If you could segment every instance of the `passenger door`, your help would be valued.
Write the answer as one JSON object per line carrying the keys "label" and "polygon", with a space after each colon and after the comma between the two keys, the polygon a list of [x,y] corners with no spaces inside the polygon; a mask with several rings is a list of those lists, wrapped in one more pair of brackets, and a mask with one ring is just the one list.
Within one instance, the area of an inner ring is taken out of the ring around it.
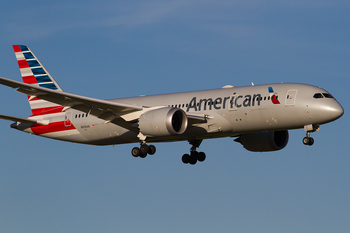
{"label": "passenger door", "polygon": [[285,106],[294,106],[295,104],[297,93],[298,90],[296,89],[292,90],[289,90],[286,95]]}

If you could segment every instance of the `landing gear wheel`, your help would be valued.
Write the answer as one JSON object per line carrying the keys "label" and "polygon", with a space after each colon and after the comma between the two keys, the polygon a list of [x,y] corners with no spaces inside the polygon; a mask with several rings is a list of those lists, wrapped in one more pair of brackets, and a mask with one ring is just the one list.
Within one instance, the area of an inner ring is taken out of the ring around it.
{"label": "landing gear wheel", "polygon": [[190,155],[188,154],[184,154],[182,157],[182,161],[184,164],[188,164],[190,161]]}
{"label": "landing gear wheel", "polygon": [[196,157],[191,155],[190,158],[189,162],[191,165],[195,165],[197,162],[197,158]]}
{"label": "landing gear wheel", "polygon": [[140,158],[144,158],[148,155],[146,154],[142,154],[141,152],[140,157]]}
{"label": "landing gear wheel", "polygon": [[203,162],[206,158],[206,154],[203,152],[199,152],[197,158],[199,162]]}
{"label": "landing gear wheel", "polygon": [[151,155],[155,154],[156,150],[156,147],[153,145],[149,145],[149,149],[148,154]]}
{"label": "landing gear wheel", "polygon": [[140,148],[141,155],[142,154],[148,155],[147,154],[149,151],[149,146],[146,144],[142,144]]}
{"label": "landing gear wheel", "polygon": [[311,137],[304,137],[303,140],[303,144],[305,145],[309,145],[310,146],[314,144],[314,139]]}
{"label": "landing gear wheel", "polygon": [[311,136],[309,139],[309,144],[307,145],[312,146],[314,144],[314,140]]}
{"label": "landing gear wheel", "polygon": [[196,151],[191,151],[191,157],[195,158],[197,161],[198,158],[198,154],[200,154]]}
{"label": "landing gear wheel", "polygon": [[140,156],[141,152],[140,154],[140,149],[138,147],[134,147],[131,152],[131,153],[133,157],[137,157]]}
{"label": "landing gear wheel", "polygon": [[198,154],[200,154],[196,151],[191,151],[190,159],[189,163],[192,165],[196,164],[198,160]]}

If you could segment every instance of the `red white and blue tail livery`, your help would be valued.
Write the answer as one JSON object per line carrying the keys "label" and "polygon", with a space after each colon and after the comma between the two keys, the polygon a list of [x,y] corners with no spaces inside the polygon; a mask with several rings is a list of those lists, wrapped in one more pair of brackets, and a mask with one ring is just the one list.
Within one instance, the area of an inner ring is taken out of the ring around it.
{"label": "red white and blue tail livery", "polygon": [[[79,133],[72,124],[69,124],[65,115],[64,106],[42,99],[38,98],[37,95],[28,95],[28,101],[33,115],[28,119],[40,119],[41,122],[48,122],[48,124],[40,125],[34,124],[25,131],[28,132],[43,136],[58,138],[65,135],[68,130],[71,135]],[[13,45],[14,50],[19,67],[23,82],[37,87],[41,87],[62,92],[62,90],[49,73],[27,46],[21,45]]]}
{"label": "red white and blue tail livery", "polygon": [[[47,88],[54,90],[62,91],[62,90],[52,77],[40,62],[30,50],[27,46],[19,45],[13,45],[13,47],[17,60],[22,78],[23,82],[25,83]],[[63,107],[54,103],[36,98],[31,100],[29,96],[29,101],[32,111],[33,115],[41,114],[41,113],[49,111],[61,111]],[[57,109],[61,108],[61,110]]]}
{"label": "red white and blue tail livery", "polygon": [[289,136],[288,130],[304,128],[306,135],[303,139],[304,145],[312,145],[315,141],[309,134],[319,130],[320,125],[333,121],[341,117],[344,111],[341,105],[325,90],[312,85],[293,83],[283,83],[238,87],[227,85],[222,88],[209,90],[105,100],[97,99],[64,92],[29,48],[23,45],[13,45],[23,82],[0,77],[0,84],[15,88],[19,93],[26,94],[33,114],[27,118],[4,115],[0,115],[0,119],[14,121],[11,127],[25,132],[49,138],[79,143],[97,145],[112,145],[128,143],[140,143],[141,147],[134,147],[131,152],[133,156],[143,158],[156,152],[155,146],[147,143],[179,141],[188,141],[192,146],[189,153],[183,154],[182,162],[192,164],[205,161],[206,155],[202,152],[196,151],[204,139],[227,137],[237,137],[235,141],[241,143],[248,151],[276,151],[282,149],[287,145]]}

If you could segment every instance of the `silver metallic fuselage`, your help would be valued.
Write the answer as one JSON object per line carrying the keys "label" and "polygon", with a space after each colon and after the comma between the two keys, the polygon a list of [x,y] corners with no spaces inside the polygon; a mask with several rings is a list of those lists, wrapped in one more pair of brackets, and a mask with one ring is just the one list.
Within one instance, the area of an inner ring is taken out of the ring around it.
{"label": "silver metallic fuselage", "polygon": [[[188,128],[184,133],[179,135],[147,138],[147,142],[157,142],[200,139],[235,136],[252,132],[275,131],[302,128],[306,125],[321,125],[335,120],[342,116],[344,111],[340,104],[333,98],[314,98],[315,93],[329,93],[325,90],[311,85],[290,83],[282,83],[239,87],[233,87],[209,90],[178,93],[117,99],[109,100],[109,101],[145,107],[165,106],[182,109],[187,115],[201,116],[206,120],[197,120],[190,117]],[[60,133],[44,134],[39,136],[48,137],[73,142],[98,145],[107,145],[140,142],[137,136],[137,121],[133,125],[135,131],[118,126],[82,112],[72,109],[55,116],[66,120],[75,127],[76,132],[64,131]],[[23,124],[13,127],[32,134],[31,129]],[[274,95],[276,99],[272,100]]]}

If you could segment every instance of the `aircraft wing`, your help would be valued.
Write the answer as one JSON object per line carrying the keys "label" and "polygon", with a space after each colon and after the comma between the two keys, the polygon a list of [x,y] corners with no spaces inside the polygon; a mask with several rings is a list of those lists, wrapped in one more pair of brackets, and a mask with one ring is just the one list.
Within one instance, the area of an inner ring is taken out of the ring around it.
{"label": "aircraft wing", "polygon": [[0,84],[2,84],[13,88],[17,88],[17,92],[19,92],[27,95],[31,98],[37,98],[45,100],[64,106],[63,111],[71,108],[79,110],[90,114],[99,118],[104,119],[109,122],[113,122],[117,118],[130,113],[143,110],[143,107],[120,103],[119,103],[82,96],[54,90],[34,85],[28,84],[13,80],[2,77],[0,77]]}

